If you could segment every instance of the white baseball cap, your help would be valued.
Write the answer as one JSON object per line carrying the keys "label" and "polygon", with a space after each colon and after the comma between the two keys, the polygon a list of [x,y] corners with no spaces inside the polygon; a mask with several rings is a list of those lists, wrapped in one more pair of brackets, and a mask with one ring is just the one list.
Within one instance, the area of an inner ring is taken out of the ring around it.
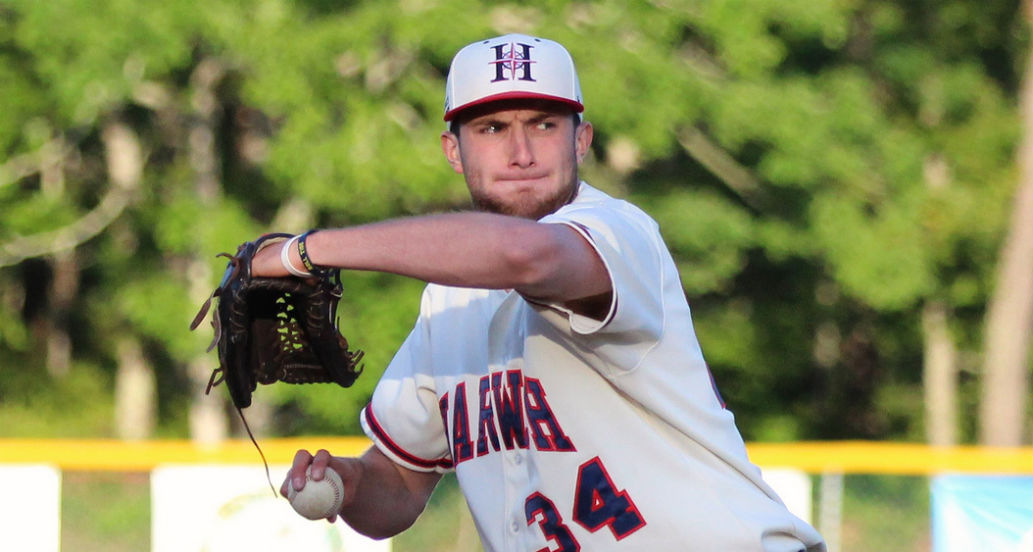
{"label": "white baseball cap", "polygon": [[509,34],[472,43],[461,49],[454,57],[447,77],[444,121],[451,121],[460,110],[497,100],[528,98],[553,100],[570,106],[575,112],[580,113],[584,108],[578,77],[572,58],[563,46],[554,41],[522,34]]}

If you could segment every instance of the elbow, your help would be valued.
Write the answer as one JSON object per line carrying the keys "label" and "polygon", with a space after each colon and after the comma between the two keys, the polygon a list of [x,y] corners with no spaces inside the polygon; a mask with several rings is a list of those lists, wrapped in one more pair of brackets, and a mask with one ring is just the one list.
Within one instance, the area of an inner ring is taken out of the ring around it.
{"label": "elbow", "polygon": [[503,249],[501,270],[507,275],[506,287],[516,290],[525,296],[545,301],[565,301],[603,294],[611,292],[611,282],[609,274],[602,259],[583,236],[565,225],[557,224],[536,224],[510,233]]}
{"label": "elbow", "polygon": [[371,523],[354,522],[346,519],[346,523],[355,531],[364,536],[374,540],[383,540],[394,537],[408,529],[413,525],[419,516],[415,515],[402,519],[397,519],[387,520],[379,519]]}
{"label": "elbow", "polygon": [[404,529],[395,532],[381,531],[364,531],[354,527],[351,527],[358,533],[370,539],[377,541],[385,540],[393,537],[402,532]]}
{"label": "elbow", "polygon": [[547,233],[536,229],[529,231],[522,231],[510,236],[503,248],[501,254],[505,272],[512,280],[511,287],[517,289],[533,288],[550,280],[553,276],[554,267],[558,266],[557,260],[561,254],[561,249],[557,243],[547,237]]}

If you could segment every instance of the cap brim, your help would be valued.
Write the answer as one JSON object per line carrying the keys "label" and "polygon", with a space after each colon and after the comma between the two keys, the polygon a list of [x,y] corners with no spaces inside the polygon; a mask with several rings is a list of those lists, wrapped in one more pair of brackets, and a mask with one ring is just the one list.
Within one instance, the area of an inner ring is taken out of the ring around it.
{"label": "cap brim", "polygon": [[547,100],[568,106],[576,112],[580,113],[584,111],[584,107],[582,103],[566,98],[550,95],[533,93],[525,91],[511,91],[485,97],[456,107],[445,113],[444,117],[444,121],[450,121],[455,118],[458,113],[473,107],[504,100],[529,99]]}

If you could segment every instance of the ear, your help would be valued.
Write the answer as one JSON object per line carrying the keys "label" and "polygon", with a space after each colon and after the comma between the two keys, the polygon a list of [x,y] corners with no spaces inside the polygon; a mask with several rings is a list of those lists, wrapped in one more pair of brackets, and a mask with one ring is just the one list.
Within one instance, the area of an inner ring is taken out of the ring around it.
{"label": "ear", "polygon": [[581,164],[588,153],[593,139],[594,130],[591,123],[587,121],[582,121],[578,126],[575,132],[575,148],[577,163]]}
{"label": "ear", "polygon": [[463,173],[463,169],[460,151],[459,140],[456,135],[449,131],[446,131],[441,133],[441,147],[446,159],[455,172],[461,174]]}

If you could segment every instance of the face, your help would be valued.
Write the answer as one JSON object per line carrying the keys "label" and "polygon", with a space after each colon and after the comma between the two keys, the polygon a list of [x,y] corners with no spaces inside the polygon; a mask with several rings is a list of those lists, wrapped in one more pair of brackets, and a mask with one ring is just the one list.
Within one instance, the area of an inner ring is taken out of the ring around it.
{"label": "face", "polygon": [[448,161],[456,172],[463,174],[476,208],[490,212],[523,217],[536,220],[556,210],[574,198],[578,184],[578,167],[587,152],[592,140],[592,127],[588,122],[577,123],[568,109],[541,102],[500,102],[465,115],[459,127],[459,136],[449,132],[442,133],[442,147]]}

